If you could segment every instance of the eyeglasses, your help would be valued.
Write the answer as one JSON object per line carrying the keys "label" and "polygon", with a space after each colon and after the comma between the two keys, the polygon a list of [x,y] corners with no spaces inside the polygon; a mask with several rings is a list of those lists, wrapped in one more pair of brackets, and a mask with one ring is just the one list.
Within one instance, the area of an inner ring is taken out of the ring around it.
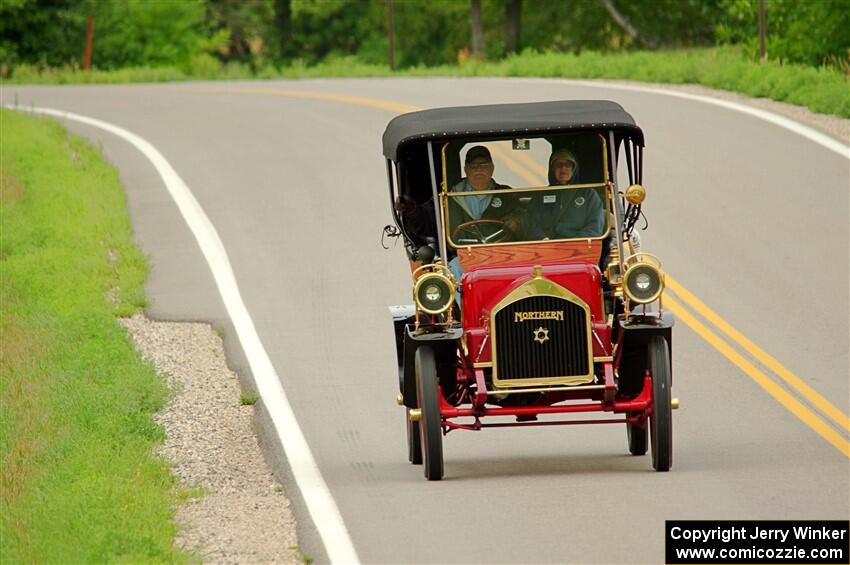
{"label": "eyeglasses", "polygon": [[492,162],[473,162],[466,165],[469,169],[476,170],[485,170],[492,166]]}

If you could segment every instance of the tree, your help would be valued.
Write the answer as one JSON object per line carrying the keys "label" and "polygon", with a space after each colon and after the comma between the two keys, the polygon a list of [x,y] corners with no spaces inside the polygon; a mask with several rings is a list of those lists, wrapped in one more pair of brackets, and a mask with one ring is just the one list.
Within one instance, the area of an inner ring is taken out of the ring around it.
{"label": "tree", "polygon": [[295,52],[293,43],[292,12],[291,0],[274,0],[274,20],[277,39],[278,58],[287,58],[293,56]]}
{"label": "tree", "polygon": [[219,56],[226,61],[248,62],[252,67],[260,66],[271,42],[268,37],[274,32],[273,25],[274,8],[270,0],[206,0],[207,8],[207,20],[213,32],[226,33],[229,40]]}
{"label": "tree", "polygon": [[515,53],[519,48],[520,42],[521,28],[522,0],[506,0],[505,7],[505,54]]}
{"label": "tree", "polygon": [[473,56],[482,61],[486,56],[484,44],[484,32],[481,11],[481,0],[471,0],[471,44]]}
{"label": "tree", "polygon": [[653,48],[656,42],[652,39],[640,34],[636,28],[618,11],[611,0],[599,0],[604,9],[606,10],[617,25],[626,32],[631,39],[640,44],[646,47]]}

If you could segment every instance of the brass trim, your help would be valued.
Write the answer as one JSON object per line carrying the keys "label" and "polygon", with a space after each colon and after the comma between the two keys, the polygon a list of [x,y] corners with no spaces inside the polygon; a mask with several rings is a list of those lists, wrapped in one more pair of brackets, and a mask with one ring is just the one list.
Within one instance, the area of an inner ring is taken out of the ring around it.
{"label": "brass trim", "polygon": [[618,260],[613,260],[609,262],[606,268],[606,275],[609,282],[612,286],[621,284],[622,278],[622,272],[620,269],[620,265]]}
{"label": "brass trim", "polygon": [[572,391],[595,390],[604,389],[606,385],[587,385],[585,386],[580,385],[576,386],[546,387],[514,389],[487,390],[487,395],[499,395],[516,394],[542,392],[559,392]]}
{"label": "brass trim", "polygon": [[446,150],[450,143],[447,142],[442,145],[441,151],[442,178],[441,184],[442,194],[448,193],[447,173],[446,160]]}
{"label": "brass trim", "polygon": [[624,265],[627,269],[631,267],[635,264],[651,264],[660,270],[661,262],[659,258],[654,254],[643,252],[639,252],[628,256],[624,261]]}
{"label": "brass trim", "polygon": [[645,200],[646,194],[646,190],[642,185],[638,184],[632,184],[627,188],[625,195],[626,200],[633,205],[639,205]]}
{"label": "brass trim", "polygon": [[612,362],[613,362],[613,356],[600,356],[598,357],[594,357],[593,360],[595,363]]}
{"label": "brass trim", "polygon": [[404,399],[402,394],[398,394],[396,398],[396,404],[400,406],[404,404]]}
{"label": "brass trim", "polygon": [[680,406],[680,403],[678,398],[672,398],[671,401],[671,409],[676,410],[678,410]]}
{"label": "brass trim", "polygon": [[564,191],[581,189],[586,188],[607,188],[607,182],[593,183],[570,185],[558,185],[500,189],[485,190],[475,191],[474,193],[458,191],[447,191],[446,194],[449,197],[467,197],[471,195],[475,196],[492,194],[503,194],[507,191],[513,193],[537,192],[546,190],[547,192],[556,191]]}
{"label": "brass trim", "polygon": [[408,410],[408,418],[410,422],[420,422],[422,415],[422,411],[418,408],[413,408]]}
{"label": "brass trim", "polygon": [[490,368],[494,365],[493,364],[492,362],[474,362],[473,364],[473,368]]}
{"label": "brass trim", "polygon": [[[493,307],[490,313],[490,327],[492,370],[492,379],[494,387],[519,387],[531,385],[562,384],[567,385],[577,385],[589,383],[594,380],[593,365],[592,358],[593,354],[589,306],[571,291],[541,276],[537,276],[531,280],[523,284],[509,293]],[[584,375],[561,376],[526,379],[498,379],[497,355],[496,316],[502,309],[519,300],[534,296],[547,296],[564,299],[581,307],[585,314],[585,325],[587,340],[588,364],[589,372]]]}

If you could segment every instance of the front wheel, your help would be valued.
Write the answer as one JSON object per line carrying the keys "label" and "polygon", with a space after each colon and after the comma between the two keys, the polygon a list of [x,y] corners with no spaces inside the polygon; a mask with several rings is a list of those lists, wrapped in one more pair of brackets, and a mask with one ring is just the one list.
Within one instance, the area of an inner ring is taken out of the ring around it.
{"label": "front wheel", "polygon": [[433,351],[429,346],[422,346],[416,349],[415,358],[415,371],[417,388],[418,404],[421,410],[421,420],[419,424],[423,454],[424,474],[428,480],[440,480],[443,476],[442,424],[440,412],[438,382],[436,367]]}
{"label": "front wheel", "polygon": [[649,422],[653,470],[666,473],[672,466],[672,421],[670,356],[667,342],[662,336],[654,336],[649,343],[649,362],[652,381],[653,404]]}

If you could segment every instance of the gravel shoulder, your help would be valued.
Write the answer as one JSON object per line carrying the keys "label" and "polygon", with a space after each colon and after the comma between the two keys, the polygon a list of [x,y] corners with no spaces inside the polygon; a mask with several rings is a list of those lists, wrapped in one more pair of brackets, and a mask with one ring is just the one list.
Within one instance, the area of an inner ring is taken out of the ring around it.
{"label": "gravel shoulder", "polygon": [[240,404],[241,390],[238,376],[227,367],[222,340],[207,323],[157,322],[138,314],[132,318],[118,320],[128,331],[144,359],[152,363],[166,380],[173,395],[156,419],[165,429],[167,436],[159,454],[171,463],[181,491],[189,493],[187,501],[179,506],[176,517],[179,529],[175,545],[196,554],[204,563],[273,563],[292,564],[306,562],[299,550],[296,535],[296,523],[283,488],[275,479],[265,460],[252,425],[253,406]]}

